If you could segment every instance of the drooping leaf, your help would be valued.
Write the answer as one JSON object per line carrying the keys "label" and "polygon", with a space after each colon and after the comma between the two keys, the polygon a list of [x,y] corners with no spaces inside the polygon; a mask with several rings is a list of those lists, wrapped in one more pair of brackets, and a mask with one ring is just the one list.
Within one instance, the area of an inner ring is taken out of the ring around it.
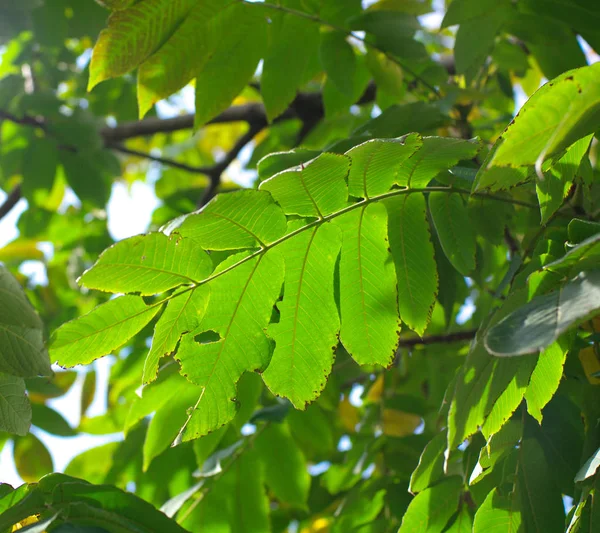
{"label": "drooping leaf", "polygon": [[347,206],[347,190],[345,180],[350,168],[350,159],[346,156],[328,153],[324,153],[304,167],[280,173],[261,183],[260,190],[269,191],[286,214],[293,214],[310,217],[322,217]]}
{"label": "drooping leaf", "polygon": [[39,375],[51,375],[50,363],[43,339],[43,324],[39,317],[30,304],[23,290],[17,281],[4,266],[0,265],[0,372],[22,377],[33,377]]}
{"label": "drooping leaf", "polygon": [[[231,256],[219,266],[216,272],[224,272],[221,276],[210,282],[210,304],[197,329],[182,338],[176,357],[181,363],[183,373],[190,381],[204,388],[182,434],[183,440],[189,440],[204,435],[222,426],[234,417],[237,409],[235,402],[237,382],[244,372],[264,369],[269,361],[270,343],[265,334],[271,315],[273,306],[280,293],[284,271],[283,259],[276,249],[257,256],[252,256],[244,253]],[[246,262],[232,270],[226,271],[228,267],[246,258]]]}
{"label": "drooping leaf", "polygon": [[16,468],[21,478],[27,482],[36,482],[45,475],[53,471],[53,462],[49,452],[44,444],[33,434],[30,433],[25,436],[19,437],[14,440],[13,455]]}
{"label": "drooping leaf", "polygon": [[61,414],[47,405],[34,403],[31,405],[32,415],[32,424],[53,435],[67,437],[76,435],[75,431],[64,418]]}
{"label": "drooping leaf", "polygon": [[428,443],[420,457],[418,466],[413,472],[410,479],[410,492],[417,493],[426,489],[440,479],[443,475],[444,456],[447,440],[445,433],[439,433]]}
{"label": "drooping leaf", "polygon": [[359,198],[365,198],[382,194],[390,190],[393,184],[398,182],[398,175],[403,172],[402,167],[408,164],[407,160],[415,155],[422,145],[422,141],[419,136],[414,134],[398,139],[383,140],[381,139],[368,141],[357,146],[348,151],[347,155],[351,157],[352,164],[348,178],[349,195]]}
{"label": "drooping leaf", "polygon": [[347,350],[359,364],[377,364],[387,367],[393,359],[397,348],[400,327],[396,291],[396,278],[392,259],[388,250],[387,231],[387,212],[382,204],[370,204],[354,210],[336,219],[342,233],[342,243],[340,265],[340,304],[341,322],[340,339]]}
{"label": "drooping leaf", "polygon": [[340,324],[333,291],[334,269],[341,242],[341,233],[335,225],[325,224],[301,233],[285,242],[281,247],[285,257],[286,275],[283,300],[278,306],[281,314],[279,322],[271,325],[268,330],[276,345],[270,364],[263,374],[263,379],[271,391],[275,394],[287,397],[297,408],[302,409],[319,394],[331,369]]}
{"label": "drooping leaf", "polygon": [[97,307],[89,313],[60,327],[52,336],[50,347],[51,359],[68,368],[81,364],[88,364],[98,358],[108,354],[121,346],[143,328],[160,310],[162,301],[148,306],[140,296],[126,295],[111,300]]}
{"label": "drooping leaf", "polygon": [[575,478],[575,482],[581,482],[585,480],[594,475],[600,466],[600,448],[590,456],[577,474]]}
{"label": "drooping leaf", "polygon": [[570,278],[582,271],[595,268],[598,266],[600,259],[600,233],[582,241],[561,258],[544,266],[545,269],[561,274],[568,278]]}
{"label": "drooping leaf", "polygon": [[473,533],[503,533],[516,532],[520,530],[522,522],[519,493],[518,489],[514,488],[507,493],[495,488],[490,492],[483,503],[476,512],[473,527]]}
{"label": "drooping leaf", "polygon": [[388,212],[388,233],[391,253],[395,263],[398,291],[398,302],[401,320],[420,335],[424,333],[430,318],[438,288],[437,270],[426,211],[426,204],[423,194],[415,193],[390,198],[384,202]]}
{"label": "drooping leaf", "polygon": [[351,46],[347,41],[344,33],[337,31],[328,31],[326,30],[321,32],[320,47],[320,59],[329,80],[333,83],[337,90],[351,98],[354,96],[354,86],[353,85],[357,61],[355,54]]}
{"label": "drooping leaf", "polygon": [[94,48],[90,68],[89,90],[102,81],[124,74],[136,67],[146,59],[164,43],[189,12],[196,2],[192,0],[151,0],[131,5],[125,9],[113,12],[109,19],[108,28],[102,31]]}
{"label": "drooping leaf", "polygon": [[498,356],[509,356],[533,353],[550,345],[567,329],[595,313],[600,306],[600,271],[583,272],[554,292],[533,298],[529,303],[510,314],[488,332],[485,341],[488,350]]}
{"label": "drooping leaf", "polygon": [[30,404],[25,393],[25,384],[22,378],[0,373],[0,431],[4,431],[9,433],[23,436],[26,435],[30,427],[32,414]]}
{"label": "drooping leaf", "polygon": [[429,194],[429,209],[445,255],[459,273],[466,277],[476,268],[475,257],[475,233],[468,217],[468,213],[463,201],[459,194],[455,193],[434,192]]}
{"label": "drooping leaf", "polygon": [[138,293],[142,295],[151,295],[161,293],[178,286],[194,284],[206,278],[212,270],[212,263],[208,255],[191,239],[180,238],[176,233],[168,237],[161,233],[151,233],[146,235],[135,236],[117,243],[102,253],[95,265],[81,276],[80,283],[88,288],[118,293]]}
{"label": "drooping leaf", "polygon": [[176,231],[184,237],[190,238],[203,248],[209,250],[223,250],[252,248],[272,243],[286,233],[286,220],[282,211],[274,202],[270,194],[262,191],[245,190],[233,193],[219,195],[197,214],[193,214],[182,221],[169,227],[170,231]]}

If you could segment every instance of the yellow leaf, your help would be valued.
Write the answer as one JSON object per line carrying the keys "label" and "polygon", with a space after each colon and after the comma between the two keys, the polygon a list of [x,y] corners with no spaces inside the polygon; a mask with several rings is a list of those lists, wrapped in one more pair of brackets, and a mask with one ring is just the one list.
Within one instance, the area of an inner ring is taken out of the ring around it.
{"label": "yellow leaf", "polygon": [[368,402],[375,403],[380,401],[382,397],[384,388],[384,378],[383,374],[380,374],[375,381],[369,390],[366,398]]}
{"label": "yellow leaf", "polygon": [[421,423],[422,419],[417,415],[393,409],[384,409],[383,414],[383,433],[386,435],[396,437],[403,437],[413,434],[415,430]]}
{"label": "yellow leaf", "polygon": [[303,528],[300,533],[326,533],[329,531],[330,519],[326,518],[316,518],[309,527]]}
{"label": "yellow leaf", "polygon": [[590,347],[584,349],[579,352],[579,358],[588,380],[592,384],[600,384],[600,378],[591,375],[600,372],[600,362],[595,352],[594,347],[590,346]]}
{"label": "yellow leaf", "polygon": [[17,241],[12,242],[0,249],[0,261],[6,261],[17,260],[21,261],[26,260],[42,260],[44,257],[43,253],[37,247],[37,242],[30,240]]}
{"label": "yellow leaf", "polygon": [[12,526],[12,532],[17,531],[27,526],[38,522],[39,520],[38,516],[34,515],[33,515],[24,519],[16,524]]}
{"label": "yellow leaf", "polygon": [[349,399],[346,396],[339,404],[338,410],[340,419],[344,427],[347,431],[354,432],[356,426],[360,420],[358,409],[350,403]]}

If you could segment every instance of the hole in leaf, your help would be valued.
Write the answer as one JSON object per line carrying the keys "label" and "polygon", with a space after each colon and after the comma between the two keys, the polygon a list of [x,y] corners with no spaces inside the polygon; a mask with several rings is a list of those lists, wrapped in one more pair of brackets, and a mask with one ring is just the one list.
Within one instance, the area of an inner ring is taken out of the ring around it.
{"label": "hole in leaf", "polygon": [[221,340],[220,334],[212,330],[208,330],[197,335],[194,338],[195,341],[200,344],[206,344],[213,343],[217,342]]}

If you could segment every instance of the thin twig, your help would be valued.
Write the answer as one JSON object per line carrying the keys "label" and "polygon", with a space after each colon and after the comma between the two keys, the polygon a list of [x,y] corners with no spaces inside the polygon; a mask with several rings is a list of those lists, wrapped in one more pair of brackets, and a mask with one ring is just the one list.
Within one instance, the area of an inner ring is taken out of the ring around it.
{"label": "thin twig", "polygon": [[155,162],[192,173],[209,174],[213,167],[201,166],[193,166],[178,162],[174,160],[170,159],[131,149],[119,144],[109,144],[105,147],[122,153],[146,159]]}
{"label": "thin twig", "polygon": [[15,186],[12,190],[8,195],[4,202],[0,207],[0,221],[12,210],[22,197],[21,184]]}
{"label": "thin twig", "polygon": [[404,339],[400,339],[399,344],[399,348],[408,348],[423,345],[427,345],[459,342],[473,339],[477,333],[477,329],[472,329],[463,331],[434,335]]}

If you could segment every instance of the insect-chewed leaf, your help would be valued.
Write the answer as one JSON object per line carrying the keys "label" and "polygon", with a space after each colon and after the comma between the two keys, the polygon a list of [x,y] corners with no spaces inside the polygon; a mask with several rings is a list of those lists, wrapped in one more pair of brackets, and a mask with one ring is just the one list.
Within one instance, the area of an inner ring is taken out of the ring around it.
{"label": "insect-chewed leaf", "polygon": [[191,239],[180,238],[177,234],[168,237],[160,232],[128,238],[115,244],[102,253],[95,265],[81,276],[80,283],[88,288],[118,293],[139,293],[143,295],[157,294],[184,284],[193,284],[207,277],[212,269],[212,262],[208,255]]}
{"label": "insect-chewed leaf", "polygon": [[474,230],[470,223],[467,210],[461,197],[458,193],[432,192],[429,196],[429,209],[445,255],[452,264],[461,275],[468,276],[476,267],[475,259],[476,244]]}
{"label": "insect-chewed leaf", "polygon": [[105,79],[122,75],[133,69],[159,48],[195,4],[195,0],[145,0],[120,11],[116,11],[109,17],[108,28],[102,31],[94,48],[90,68],[89,90]]}
{"label": "insect-chewed leaf", "polygon": [[338,342],[339,318],[334,296],[334,269],[341,243],[341,233],[336,225],[325,224],[302,232],[282,244],[282,252],[285,257],[286,274],[283,301],[278,306],[281,313],[279,322],[270,326],[268,332],[277,344],[270,363],[263,375],[264,381],[274,394],[287,397],[298,408],[302,409],[309,402],[316,398],[325,385],[325,381],[331,370],[333,362],[333,352]]}
{"label": "insect-chewed leaf", "polygon": [[400,316],[403,322],[420,335],[423,334],[428,324],[438,290],[438,275],[426,212],[426,204],[423,194],[414,193],[387,199],[385,203],[389,215],[388,232],[391,252],[395,263],[398,286],[398,300]]}
{"label": "insect-chewed leaf", "polygon": [[0,371],[16,376],[25,377],[33,377],[39,375],[51,375],[50,363],[43,339],[43,323],[29,302],[23,290],[17,281],[5,267],[0,264],[0,339]]}
{"label": "insect-chewed leaf", "polygon": [[51,359],[66,367],[71,367],[81,364],[88,364],[98,358],[108,354],[121,346],[143,328],[159,312],[163,302],[147,305],[141,297],[130,295],[125,295],[109,301],[97,307],[89,313],[75,320],[68,322],[55,331],[51,339],[50,348]]}
{"label": "insect-chewed leaf", "polygon": [[353,148],[345,153],[352,158],[352,164],[348,178],[349,195],[359,198],[374,196],[388,192],[397,179],[401,166],[422,147],[423,142],[418,134],[412,134],[398,139],[377,139],[368,141]]}
{"label": "insect-chewed leaf", "polygon": [[[230,421],[236,413],[236,384],[243,372],[260,370],[266,367],[272,347],[265,333],[271,316],[274,303],[280,294],[284,273],[283,259],[277,250],[272,250],[266,253],[254,256],[244,253],[231,256],[220,265],[216,272],[225,272],[209,283],[211,293],[209,306],[197,329],[182,338],[176,357],[181,363],[183,374],[191,381],[204,389],[182,433],[182,440],[188,440],[205,435]],[[237,263],[246,260],[235,268],[226,270]]]}
{"label": "insect-chewed leaf", "polygon": [[387,214],[384,206],[380,204],[369,204],[345,214],[337,219],[343,235],[340,264],[340,299],[341,321],[340,338],[344,346],[359,364],[379,364],[383,366],[389,365],[393,359],[398,343],[400,324],[397,301],[396,282],[393,260],[388,250],[387,229]]}
{"label": "insect-chewed leaf", "polygon": [[269,191],[281,206],[286,214],[291,214],[310,217],[321,217],[347,206],[348,192],[345,180],[350,168],[351,161],[348,156],[329,153],[324,153],[304,167],[282,172],[261,183],[260,189]]}
{"label": "insect-chewed leaf", "polygon": [[190,332],[197,328],[205,312],[209,299],[209,287],[200,289],[186,290],[169,301],[155,328],[151,348],[144,365],[143,382],[147,383],[155,379],[161,357],[172,354],[175,350],[182,335]]}
{"label": "insect-chewed leaf", "polygon": [[487,334],[485,343],[488,350],[497,356],[508,356],[528,354],[544,349],[552,343],[567,329],[595,313],[600,307],[600,270],[582,273],[559,289],[551,293],[533,298],[530,302],[513,312],[492,328]]}
{"label": "insect-chewed leaf", "polygon": [[221,194],[216,197],[202,210],[183,219],[178,228],[174,226],[170,230],[175,230],[183,236],[191,238],[206,250],[224,250],[254,248],[264,244],[269,244],[284,235],[287,229],[286,219],[280,207],[276,205],[269,193],[264,191],[246,190],[227,194]]}
{"label": "insect-chewed leaf", "polygon": [[21,378],[0,373],[0,431],[6,432],[19,435],[26,435],[29,429],[31,423],[32,413],[31,407],[25,392],[25,381]]}
{"label": "insect-chewed leaf", "polygon": [[395,180],[398,185],[417,188],[426,186],[438,173],[455,165],[460,161],[472,159],[477,154],[481,147],[479,143],[460,139],[436,137],[424,137],[422,147],[404,164],[400,166]]}

